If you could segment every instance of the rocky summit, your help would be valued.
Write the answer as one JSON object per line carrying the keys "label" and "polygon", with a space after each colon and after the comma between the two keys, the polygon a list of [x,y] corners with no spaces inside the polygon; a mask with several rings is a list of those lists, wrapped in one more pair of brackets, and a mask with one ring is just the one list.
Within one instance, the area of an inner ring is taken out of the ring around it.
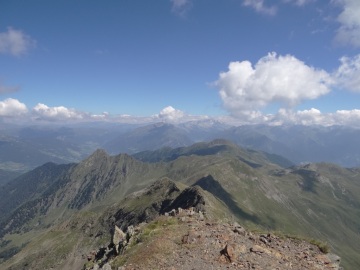
{"label": "rocky summit", "polygon": [[295,269],[301,270],[306,269],[341,269],[338,255],[327,253],[323,246],[312,244],[302,239],[287,237],[270,233],[249,232],[236,222],[218,222],[207,220],[202,211],[196,212],[195,208],[185,209],[179,208],[171,211],[147,224],[143,223],[136,226],[129,226],[125,233],[117,227],[114,231],[113,240],[109,245],[91,253],[87,256],[88,261],[82,269],[87,270],[104,269],[129,270],[152,269],[176,270],[203,269]]}

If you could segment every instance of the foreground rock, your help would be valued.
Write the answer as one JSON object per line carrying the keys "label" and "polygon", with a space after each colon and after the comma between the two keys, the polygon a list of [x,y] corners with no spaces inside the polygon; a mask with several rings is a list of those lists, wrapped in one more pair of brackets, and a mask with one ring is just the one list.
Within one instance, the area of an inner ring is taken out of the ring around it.
{"label": "foreground rock", "polygon": [[340,269],[340,258],[333,254],[325,253],[317,246],[303,240],[268,234],[260,234],[248,232],[237,223],[231,223],[212,222],[205,220],[202,212],[196,212],[194,208],[186,209],[179,208],[170,212],[148,224],[138,226],[127,240],[132,245],[125,245],[121,254],[115,253],[104,261],[92,261],[85,269],[113,269],[117,270],[164,269],[174,270],[189,269],[299,269]]}

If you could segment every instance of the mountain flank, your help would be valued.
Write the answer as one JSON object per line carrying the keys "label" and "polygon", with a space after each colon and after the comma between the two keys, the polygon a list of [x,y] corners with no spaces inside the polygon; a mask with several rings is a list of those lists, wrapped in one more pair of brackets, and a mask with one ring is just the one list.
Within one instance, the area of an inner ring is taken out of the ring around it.
{"label": "mountain flank", "polygon": [[59,165],[48,163],[15,179],[1,188],[0,207],[1,215],[0,238],[0,265],[2,269],[51,269],[78,269],[83,266],[89,253],[109,244],[116,227],[124,231],[128,228],[145,222],[149,223],[173,209],[195,207],[196,211],[201,211],[209,222],[220,223],[237,222],[248,231],[258,230],[272,234],[279,232],[304,238],[317,239],[325,243],[331,253],[338,254],[342,259],[341,265],[347,269],[357,269],[360,265],[360,240],[358,232],[360,221],[360,170],[356,168],[350,169],[327,163],[310,164],[287,167],[283,166],[285,159],[262,152],[245,149],[225,140],[215,140],[208,143],[198,143],[191,146],[150,152],[132,156],[125,154],[110,156],[103,150],[98,150],[78,164]]}

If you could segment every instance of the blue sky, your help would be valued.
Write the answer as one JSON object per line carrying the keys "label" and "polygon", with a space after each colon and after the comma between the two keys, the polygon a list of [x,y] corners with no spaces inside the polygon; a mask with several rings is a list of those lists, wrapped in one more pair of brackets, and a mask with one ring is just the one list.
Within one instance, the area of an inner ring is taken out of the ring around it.
{"label": "blue sky", "polygon": [[22,0],[0,0],[0,119],[4,121],[15,121],[22,119],[51,121],[64,120],[118,120],[126,115],[127,119],[139,118],[173,120],[202,119],[208,117],[220,119],[235,119],[240,123],[265,123],[281,124],[287,122],[307,124],[351,124],[360,120],[360,3],[356,0],[156,0],[112,0],[106,1],[82,0],[72,1]]}

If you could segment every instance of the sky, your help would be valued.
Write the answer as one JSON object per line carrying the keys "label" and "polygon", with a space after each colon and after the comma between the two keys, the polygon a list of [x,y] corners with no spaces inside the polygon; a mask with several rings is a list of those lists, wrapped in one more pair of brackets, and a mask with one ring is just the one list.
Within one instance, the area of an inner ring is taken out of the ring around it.
{"label": "sky", "polygon": [[0,0],[0,122],[46,122],[97,121],[131,122],[152,121],[180,121],[214,119],[240,124],[263,123],[279,125],[288,123],[310,125],[345,125],[360,126],[360,0],[151,0],[64,0],[60,1],[38,0]]}

